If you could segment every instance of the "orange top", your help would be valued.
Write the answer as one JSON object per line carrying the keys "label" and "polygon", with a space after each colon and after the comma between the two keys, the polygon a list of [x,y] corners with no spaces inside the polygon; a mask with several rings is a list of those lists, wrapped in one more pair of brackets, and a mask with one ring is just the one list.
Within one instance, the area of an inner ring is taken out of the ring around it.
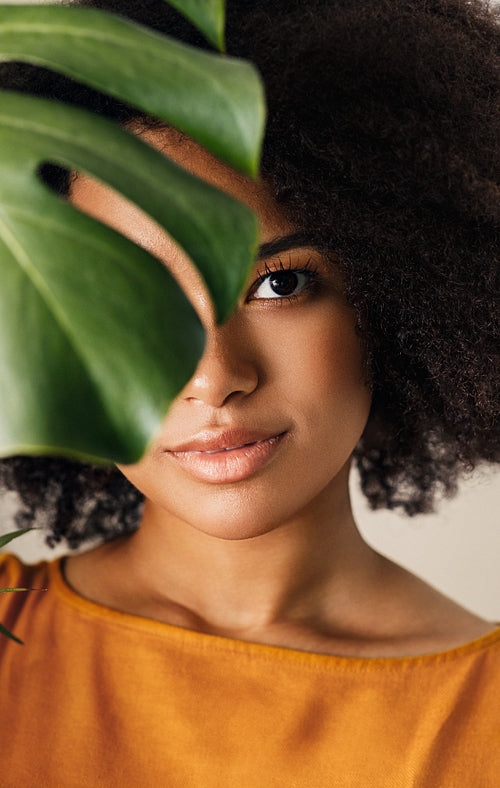
{"label": "orange top", "polygon": [[64,583],[59,560],[27,568],[11,555],[0,558],[0,587],[14,586],[47,587],[47,591],[0,594],[0,621],[25,642],[24,647],[0,636],[0,786],[10,788],[116,787],[121,788],[294,788],[406,788],[497,788],[500,784],[500,629],[466,645],[437,654],[404,658],[351,658],[320,655],[207,635],[117,612],[81,598]]}

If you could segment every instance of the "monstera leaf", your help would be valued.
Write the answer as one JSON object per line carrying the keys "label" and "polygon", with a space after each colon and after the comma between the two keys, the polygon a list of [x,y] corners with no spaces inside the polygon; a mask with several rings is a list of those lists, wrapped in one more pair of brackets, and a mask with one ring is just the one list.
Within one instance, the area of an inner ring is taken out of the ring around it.
{"label": "monstera leaf", "polygon": [[225,9],[223,0],[170,0],[170,4],[179,10],[188,18],[197,25],[204,34],[208,40],[221,50],[224,48],[224,27]]}
{"label": "monstera leaf", "polygon": [[[171,402],[192,374],[203,349],[204,336],[196,314],[164,266],[145,251],[55,196],[38,178],[39,166],[47,161],[89,173],[122,193],[162,225],[183,247],[199,269],[211,293],[219,319],[224,319],[233,307],[253,261],[257,240],[257,220],[245,207],[192,176],[116,124],[73,107],[4,91],[0,96],[0,454],[61,453],[100,462],[133,462],[141,456]],[[247,172],[256,172],[263,128],[264,106],[259,78],[248,64],[201,52],[101,11],[72,7],[0,6],[0,58],[30,61],[47,66],[114,95],[182,129],[221,158]],[[204,3],[177,1],[193,19]],[[206,14],[200,13],[200,29],[206,29]]]}
{"label": "monstera leaf", "polygon": [[[90,8],[48,6],[0,6],[0,59],[25,60],[59,71],[167,121],[193,138],[220,158],[249,175],[256,175],[265,117],[262,85],[255,69],[244,61],[206,52],[140,26],[113,14]],[[179,0],[174,5],[204,8],[204,1],[187,3]]]}

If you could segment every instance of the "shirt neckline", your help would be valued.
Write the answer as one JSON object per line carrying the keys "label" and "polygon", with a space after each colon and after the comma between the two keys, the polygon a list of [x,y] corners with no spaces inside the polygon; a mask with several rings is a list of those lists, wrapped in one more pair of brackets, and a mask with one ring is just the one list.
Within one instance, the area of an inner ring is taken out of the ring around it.
{"label": "shirt neckline", "polygon": [[488,633],[463,644],[450,649],[412,656],[360,657],[324,654],[300,650],[282,646],[256,643],[205,633],[120,611],[90,600],[73,590],[64,577],[64,555],[52,561],[44,562],[48,567],[50,586],[58,597],[65,603],[77,609],[86,617],[100,620],[124,628],[174,642],[185,648],[207,652],[213,651],[252,656],[276,660],[281,659],[306,666],[327,668],[334,665],[339,668],[370,669],[413,667],[421,665],[430,665],[466,657],[479,653],[496,644],[500,645],[500,625]]}

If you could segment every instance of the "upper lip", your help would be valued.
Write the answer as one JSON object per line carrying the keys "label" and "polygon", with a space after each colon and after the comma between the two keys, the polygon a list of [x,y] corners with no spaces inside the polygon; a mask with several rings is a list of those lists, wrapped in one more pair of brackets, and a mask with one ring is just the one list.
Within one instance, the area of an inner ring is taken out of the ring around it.
{"label": "upper lip", "polygon": [[271,431],[259,429],[237,429],[226,429],[218,431],[208,430],[201,431],[188,440],[168,449],[171,452],[206,451],[221,451],[226,449],[235,448],[280,436],[284,431]]}

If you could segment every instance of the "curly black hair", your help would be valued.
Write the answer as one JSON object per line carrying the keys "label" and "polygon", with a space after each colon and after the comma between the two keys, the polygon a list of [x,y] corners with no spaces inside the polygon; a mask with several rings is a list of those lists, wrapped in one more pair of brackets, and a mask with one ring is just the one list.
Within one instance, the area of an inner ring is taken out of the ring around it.
{"label": "curly black hair", "polygon": [[[355,452],[362,488],[372,508],[401,508],[409,515],[433,510],[436,494],[453,495],[460,473],[471,471],[481,461],[500,461],[498,434],[499,390],[498,258],[500,231],[500,38],[499,11],[481,0],[227,0],[227,51],[255,62],[264,79],[269,113],[261,170],[290,221],[313,236],[316,245],[328,255],[335,253],[345,275],[347,297],[358,313],[358,329],[365,344],[374,400],[368,424]],[[50,531],[49,544],[65,538],[72,547],[93,536],[112,538],[137,527],[142,496],[114,469],[100,469],[57,458],[13,457],[0,462],[0,485],[18,491],[24,504],[17,521],[24,526],[40,509]],[[136,110],[43,69],[11,62],[0,67],[0,87],[31,92],[90,108],[122,123],[135,119],[154,123]],[[196,45],[208,47],[194,27],[162,0],[82,0],[76,4],[107,9]],[[44,179],[61,192],[68,190],[68,173],[46,166]]]}

